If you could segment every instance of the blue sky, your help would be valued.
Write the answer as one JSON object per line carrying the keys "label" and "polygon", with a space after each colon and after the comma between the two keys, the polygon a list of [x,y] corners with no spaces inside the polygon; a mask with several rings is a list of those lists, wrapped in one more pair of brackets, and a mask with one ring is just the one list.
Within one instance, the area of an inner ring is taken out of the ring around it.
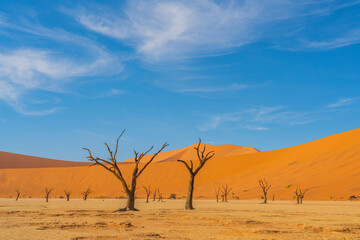
{"label": "blue sky", "polygon": [[125,127],[127,130],[120,144],[119,158],[123,160],[132,157],[133,149],[144,151],[153,144],[157,149],[166,141],[170,144],[167,151],[194,144],[200,136],[206,143],[251,146],[264,151],[292,146],[359,127],[360,111],[360,1],[306,0],[302,1],[280,0],[261,0],[218,1],[212,0],[110,1],[29,1],[0,1],[0,150],[59,159],[84,161],[86,154],[81,148],[86,147],[93,149],[95,155],[106,155],[104,141],[112,143]]}

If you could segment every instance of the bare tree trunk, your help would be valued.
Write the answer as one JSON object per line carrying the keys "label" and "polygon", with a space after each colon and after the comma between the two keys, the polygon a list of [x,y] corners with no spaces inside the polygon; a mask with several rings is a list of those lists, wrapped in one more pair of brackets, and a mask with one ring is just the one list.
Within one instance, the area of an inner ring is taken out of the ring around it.
{"label": "bare tree trunk", "polygon": [[130,191],[127,195],[127,200],[126,207],[123,209],[116,210],[119,211],[124,211],[129,210],[133,211],[137,211],[139,210],[135,208],[135,191]]}
{"label": "bare tree trunk", "polygon": [[194,175],[192,174],[191,173],[190,178],[189,184],[187,197],[185,207],[186,210],[193,210],[194,208],[193,209],[193,204],[192,200],[193,200],[194,182]]}
{"label": "bare tree trunk", "polygon": [[154,203],[156,200],[156,188],[154,191],[153,198]]}
{"label": "bare tree trunk", "polygon": [[263,191],[264,197],[264,202],[266,205],[267,201],[267,192],[265,191]]}
{"label": "bare tree trunk", "polygon": [[219,201],[220,188],[219,186],[216,190],[215,188],[216,200],[218,203]]}
{"label": "bare tree trunk", "polygon": [[67,201],[69,201],[70,195],[65,196],[67,197]]}
{"label": "bare tree trunk", "polygon": [[17,195],[15,201],[18,201],[18,199],[20,195],[20,191],[19,190],[15,191],[17,192]]}
{"label": "bare tree trunk", "polygon": [[[151,193],[151,189],[150,185],[147,187],[143,186],[144,190],[145,188],[146,196],[146,203],[149,203],[149,198]],[[156,192],[156,189],[155,190]]]}

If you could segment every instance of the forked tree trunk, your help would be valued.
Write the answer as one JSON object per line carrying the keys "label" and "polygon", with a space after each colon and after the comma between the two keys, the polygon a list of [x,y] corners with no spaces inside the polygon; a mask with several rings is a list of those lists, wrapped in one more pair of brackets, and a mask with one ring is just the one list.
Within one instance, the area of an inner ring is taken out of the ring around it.
{"label": "forked tree trunk", "polygon": [[194,183],[194,177],[196,177],[192,174],[191,173],[190,178],[189,184],[187,197],[185,207],[186,210],[191,210],[195,209],[193,207],[193,199]]}

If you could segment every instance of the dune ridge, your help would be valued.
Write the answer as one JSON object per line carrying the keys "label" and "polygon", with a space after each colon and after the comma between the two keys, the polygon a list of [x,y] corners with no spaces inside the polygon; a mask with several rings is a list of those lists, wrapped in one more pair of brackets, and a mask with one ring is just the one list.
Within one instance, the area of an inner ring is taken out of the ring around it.
{"label": "dune ridge", "polygon": [[0,169],[11,168],[38,168],[61,167],[67,167],[84,166],[88,166],[89,164],[90,163],[82,162],[67,161],[61,160],[57,160],[39,157],[37,157],[25,155],[0,151]]}

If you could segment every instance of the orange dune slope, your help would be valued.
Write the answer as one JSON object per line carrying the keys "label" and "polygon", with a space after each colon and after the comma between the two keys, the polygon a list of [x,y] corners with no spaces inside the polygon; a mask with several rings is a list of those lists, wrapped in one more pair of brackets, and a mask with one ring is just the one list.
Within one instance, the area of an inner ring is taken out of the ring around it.
{"label": "orange dune slope", "polygon": [[9,168],[37,168],[60,167],[66,167],[85,166],[89,165],[89,163],[81,162],[77,162],[57,160],[50,159],[30,156],[11,153],[5,152],[0,151],[0,169]]}
{"label": "orange dune slope", "polygon": [[[177,161],[178,159],[187,160],[196,159],[197,157],[196,153],[194,148],[198,146],[198,144],[193,144],[193,145],[183,148],[175,150],[164,152],[159,153],[157,157],[155,158],[153,162],[158,162]],[[206,151],[214,151],[217,157],[232,156],[236,155],[253,153],[260,152],[256,149],[251,147],[244,147],[236,145],[227,144],[221,145],[206,144]],[[153,155],[153,154],[145,156],[143,160],[144,162],[150,159]],[[134,162],[134,157],[125,161],[123,162]],[[203,144],[201,148],[203,148]]]}
{"label": "orange dune slope", "polygon": [[[322,200],[330,199],[337,200],[344,200],[351,195],[360,195],[360,129],[356,129],[338,134],[297,146],[273,151],[245,153],[221,154],[208,161],[196,178],[195,187],[195,198],[214,198],[215,187],[227,184],[232,188],[231,198],[250,199],[259,198],[261,193],[257,180],[265,177],[272,185],[269,191],[269,198],[282,199],[292,199],[295,188],[299,186],[305,189],[309,189],[305,199]],[[83,190],[90,186],[94,192],[91,196],[107,196],[112,197],[124,195],[121,188],[121,184],[111,174],[100,167],[93,167],[8,169],[0,169],[0,197],[7,197],[13,195],[16,189],[20,189],[25,197],[43,197],[45,186],[54,188],[53,196],[63,196],[63,189],[71,189],[74,197],[80,197]],[[153,189],[158,187],[165,197],[174,192],[179,197],[187,195],[188,173],[182,164],[176,162],[174,156],[170,161],[164,152],[164,159],[150,165],[139,178],[137,196],[144,197],[143,185],[151,185]],[[128,178],[134,164],[119,164],[125,176]]]}

